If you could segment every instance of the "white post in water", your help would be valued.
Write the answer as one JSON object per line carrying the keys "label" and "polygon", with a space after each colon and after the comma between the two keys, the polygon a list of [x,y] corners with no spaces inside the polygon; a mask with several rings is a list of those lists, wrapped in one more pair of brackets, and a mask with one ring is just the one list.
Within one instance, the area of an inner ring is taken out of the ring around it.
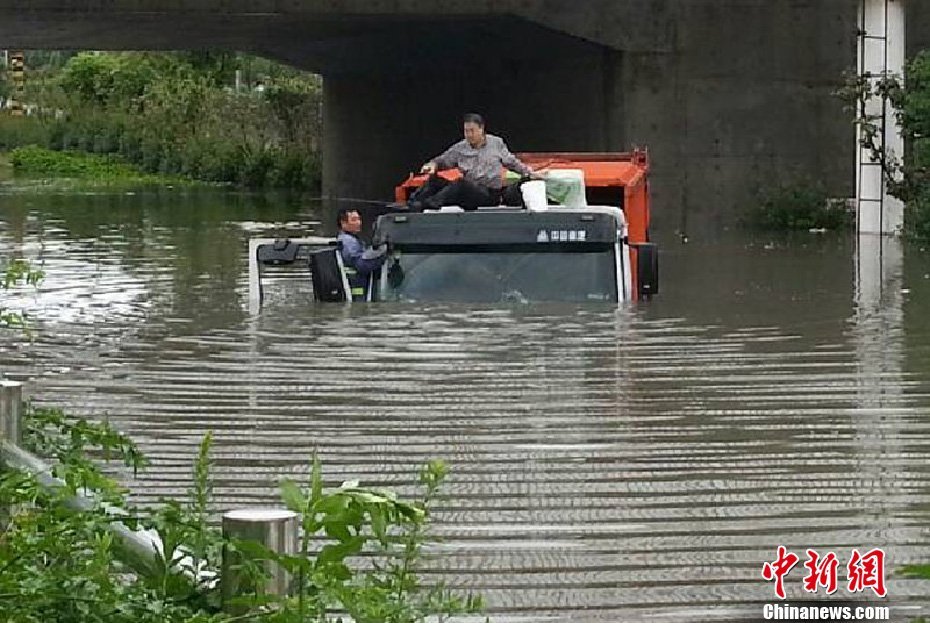
{"label": "white post in water", "polygon": [[[242,509],[226,512],[222,519],[223,533],[228,538],[257,542],[276,553],[293,555],[299,552],[299,518],[297,513],[282,509]],[[224,553],[223,566],[220,580],[225,610],[236,613],[238,607],[229,605],[229,601],[248,591],[256,590],[260,593],[282,596],[289,594],[291,577],[279,564],[265,563],[265,569],[269,576],[264,587],[256,587],[249,584],[247,579],[236,568],[242,560],[240,552],[232,553],[228,550]]]}
{"label": "white post in water", "polygon": [[[22,383],[0,379],[0,448],[5,444],[18,447],[22,440]],[[0,507],[0,521],[4,521],[16,512],[16,507],[3,503]],[[4,462],[0,457],[0,463]],[[0,464],[0,470],[4,465]]]}
{"label": "white post in water", "polygon": [[[905,37],[905,0],[861,0],[859,12],[858,70],[860,76],[869,76],[869,82],[873,87],[887,72],[903,76],[906,58]],[[857,220],[859,233],[880,234],[897,234],[903,227],[904,204],[888,194],[881,164],[872,160],[871,152],[861,146],[863,131],[860,127],[857,131]],[[895,116],[895,110],[888,101],[873,99],[858,113],[879,118],[879,132],[875,142],[888,154],[900,159],[904,153],[904,143]]]}
{"label": "white post in water", "polygon": [[6,441],[15,446],[19,446],[22,440],[22,383],[6,380],[0,380],[0,440]]}

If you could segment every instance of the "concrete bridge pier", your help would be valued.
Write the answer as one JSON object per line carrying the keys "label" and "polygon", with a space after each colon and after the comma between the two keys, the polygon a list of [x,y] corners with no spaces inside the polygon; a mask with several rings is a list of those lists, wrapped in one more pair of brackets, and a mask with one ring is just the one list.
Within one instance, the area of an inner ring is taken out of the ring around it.
{"label": "concrete bridge pier", "polygon": [[401,65],[386,71],[363,73],[324,72],[324,191],[326,195],[384,199],[406,175],[461,137],[461,115],[467,112],[479,112],[487,118],[489,132],[503,136],[513,151],[552,151],[623,150],[629,148],[622,113],[623,97],[620,80],[623,71],[621,53],[546,33],[529,55],[494,53],[467,60],[439,57],[436,63],[413,68]]}
{"label": "concrete bridge pier", "polygon": [[[485,63],[363,75],[337,72],[324,74],[324,194],[330,197],[388,199],[400,181],[461,137],[461,114],[476,111],[487,117],[488,131],[504,137],[512,151],[626,151],[635,146],[648,147],[653,155],[653,198],[663,210],[656,220],[676,226],[685,211],[683,177],[686,153],[678,143],[685,134],[686,107],[674,83],[674,58],[664,54],[631,53],[574,43],[553,47],[553,58],[512,60],[502,63],[490,58]],[[718,194],[735,176],[726,174],[714,180],[703,175],[713,155],[709,153],[690,162],[701,169],[696,186]]]}

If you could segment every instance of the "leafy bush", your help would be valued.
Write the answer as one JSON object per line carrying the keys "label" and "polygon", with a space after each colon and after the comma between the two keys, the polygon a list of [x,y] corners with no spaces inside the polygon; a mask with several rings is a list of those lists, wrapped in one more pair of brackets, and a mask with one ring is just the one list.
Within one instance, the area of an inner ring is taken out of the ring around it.
{"label": "leafy bush", "polygon": [[5,114],[0,114],[0,149],[10,149],[25,145],[48,145],[52,139],[50,127],[46,124],[33,117],[15,117]]}
{"label": "leafy bush", "polygon": [[66,92],[75,94],[88,101],[101,106],[112,106],[133,107],[156,78],[157,72],[144,55],[100,54],[86,52],[70,58],[64,66],[58,78],[61,88]]}
{"label": "leafy bush", "polygon": [[752,222],[765,229],[782,230],[838,229],[850,227],[855,219],[847,207],[845,201],[831,198],[822,184],[810,182],[800,182],[766,187],[758,191],[757,204],[752,215]]}
{"label": "leafy bush", "polygon": [[71,57],[48,87],[30,94],[43,114],[9,122],[0,117],[0,149],[34,145],[60,150],[74,149],[95,153],[117,153],[150,174],[182,174],[197,178],[252,187],[277,186],[305,189],[319,189],[321,173],[319,165],[322,92],[320,78],[290,70],[267,82],[264,92],[234,93],[220,86],[241,63],[253,63],[252,59],[223,54],[84,53]]}
{"label": "leafy bush", "polygon": [[[443,462],[432,461],[419,474],[425,495],[415,503],[402,502],[391,491],[360,488],[356,482],[349,482],[332,491],[324,491],[320,461],[314,457],[310,481],[304,489],[288,479],[282,482],[282,496],[289,509],[299,513],[302,528],[301,551],[296,555],[280,555],[256,544],[239,543],[234,545],[255,560],[265,560],[280,565],[296,579],[295,596],[278,601],[277,609],[267,620],[281,623],[314,622],[333,622],[332,611],[343,611],[356,623],[418,623],[452,615],[478,613],[482,608],[482,600],[476,595],[460,596],[441,583],[426,587],[419,578],[418,567],[427,535],[430,506],[448,473]],[[242,605],[260,606],[253,595],[238,601]],[[356,563],[360,556],[367,559],[366,571]]]}
{"label": "leafy bush", "polygon": [[[291,481],[282,481],[281,492],[286,505],[297,513],[303,530],[299,555],[280,555],[253,542],[225,539],[208,518],[212,491],[210,476],[210,434],[201,443],[186,504],[171,500],[151,512],[129,508],[118,484],[102,472],[95,459],[117,458],[135,471],[145,463],[133,442],[107,425],[69,420],[60,410],[28,408],[23,443],[31,450],[55,460],[54,473],[64,483],[55,490],[41,486],[33,475],[13,469],[0,470],[0,506],[16,509],[0,522],[0,608],[7,621],[53,623],[195,623],[245,621],[284,623],[334,623],[345,613],[358,623],[418,623],[481,610],[480,597],[458,595],[442,584],[424,585],[417,571],[428,536],[430,507],[448,472],[441,462],[431,462],[421,473],[424,496],[414,503],[401,501],[391,491],[361,488],[355,481],[325,491],[320,461],[314,458],[308,484],[303,488]],[[128,555],[110,529],[116,519],[131,527],[157,529],[164,548],[146,565]],[[292,596],[279,597],[262,593],[268,564],[280,565],[294,577]],[[223,603],[214,575],[204,570],[220,570],[223,551],[227,556],[226,572],[235,571],[240,584],[224,589],[237,595]],[[68,499],[89,491],[96,500],[86,512],[74,512]]]}
{"label": "leafy bush", "polygon": [[[84,422],[68,423],[60,411],[51,409],[29,409],[23,438],[27,447],[56,459],[55,472],[64,485],[57,489],[46,489],[31,474],[11,469],[0,471],[0,501],[15,509],[0,526],[0,606],[7,621],[55,623],[140,622],[148,623],[189,621],[195,613],[194,607],[176,600],[173,596],[134,577],[132,570],[119,562],[119,544],[107,527],[113,520],[102,503],[122,504],[122,492],[113,481],[105,476],[87,454],[90,449],[117,456],[134,468],[141,466],[142,460],[134,445],[108,426]],[[99,501],[86,513],[73,512],[67,500],[86,490],[96,492]]]}

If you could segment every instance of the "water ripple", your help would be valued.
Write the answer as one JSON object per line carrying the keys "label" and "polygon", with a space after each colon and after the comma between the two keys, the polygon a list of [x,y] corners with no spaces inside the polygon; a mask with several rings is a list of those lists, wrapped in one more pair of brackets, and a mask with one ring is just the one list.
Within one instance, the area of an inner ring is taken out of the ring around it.
{"label": "water ripple", "polygon": [[[795,282],[768,287],[735,314],[725,298],[716,306],[687,293],[693,278],[685,269],[720,256],[702,247],[679,251],[663,284],[667,298],[636,308],[405,306],[310,307],[300,281],[280,279],[259,318],[244,314],[245,236],[264,227],[255,214],[211,223],[233,252],[206,251],[188,239],[192,226],[183,218],[142,212],[151,225],[133,233],[102,225],[81,236],[75,224],[39,211],[19,243],[26,254],[39,253],[48,278],[42,289],[21,299],[38,318],[37,340],[25,346],[7,337],[0,344],[0,369],[29,382],[40,403],[62,405],[74,415],[108,419],[140,441],[153,462],[146,474],[122,474],[140,505],[185,494],[197,444],[207,431],[215,433],[216,512],[237,506],[276,503],[275,483],[282,477],[303,477],[311,452],[321,453],[330,485],[352,478],[413,493],[417,467],[433,456],[447,460],[453,473],[436,515],[436,537],[425,573],[485,592],[495,621],[745,620],[774,596],[758,572],[781,543],[798,550],[885,547],[893,567],[930,557],[926,509],[930,499],[930,425],[926,379],[930,331],[880,313],[858,316],[851,297],[840,298],[820,283],[843,281],[852,265],[848,247],[840,245],[826,267],[808,277],[808,287],[823,294],[798,299]],[[789,266],[806,247],[787,247],[781,256],[749,259],[739,254],[748,283],[726,285],[744,292],[779,260]],[[889,580],[895,599],[923,608],[923,584],[896,577]],[[310,216],[290,214],[281,223],[311,222]],[[800,574],[788,589],[800,597]],[[0,240],[14,239],[9,222]]]}

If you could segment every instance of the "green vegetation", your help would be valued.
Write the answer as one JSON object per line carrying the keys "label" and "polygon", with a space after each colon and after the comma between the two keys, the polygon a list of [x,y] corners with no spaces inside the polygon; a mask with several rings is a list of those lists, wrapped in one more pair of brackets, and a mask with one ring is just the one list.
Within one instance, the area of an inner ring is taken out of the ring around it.
{"label": "green vegetation", "polygon": [[[930,51],[923,51],[908,65],[904,78],[892,74],[862,77],[852,74],[847,77],[846,84],[837,94],[856,115],[856,123],[864,129],[863,146],[870,150],[875,160],[881,163],[890,194],[905,202],[905,234],[917,239],[930,240]],[[897,116],[906,145],[906,154],[888,154],[879,143],[882,120],[880,116],[863,114],[867,102],[885,99],[899,111]]]}
{"label": "green vegetation", "polygon": [[[44,277],[44,272],[35,269],[26,261],[21,259],[16,259],[9,261],[0,258],[0,295],[7,293],[23,283],[29,286],[36,287]],[[4,296],[0,300],[0,329],[17,328],[28,333],[28,327],[24,313],[10,310]]]}
{"label": "green vegetation", "polygon": [[[321,84],[319,77],[246,56],[226,54],[168,53],[82,53],[47,57],[48,66],[35,70],[28,55],[26,102],[35,107],[32,115],[21,117],[0,116],[0,150],[33,145],[54,150],[76,150],[98,154],[118,154],[127,163],[137,166],[144,172],[254,187],[319,188],[320,174]],[[235,72],[247,68],[246,76],[262,75],[261,88],[251,88],[251,78],[238,92],[233,88]]]}
{"label": "green vegetation", "polygon": [[[922,565],[906,565],[897,570],[896,573],[904,577],[913,578],[924,580],[930,580],[930,564],[924,564]],[[928,620],[924,616],[916,619],[911,619],[911,623],[928,623]]]}
{"label": "green vegetation", "polygon": [[[255,543],[225,539],[208,518],[211,495],[209,434],[203,441],[193,467],[193,479],[187,504],[170,501],[152,511],[129,508],[123,491],[91,457],[118,459],[134,471],[144,467],[144,458],[132,442],[106,424],[70,421],[60,410],[29,407],[25,424],[24,446],[54,460],[54,473],[64,484],[53,491],[41,486],[35,476],[10,468],[0,471],[0,508],[14,508],[0,521],[0,609],[2,621],[57,623],[195,623],[245,621],[280,623],[335,623],[347,615],[359,623],[416,623],[481,610],[480,598],[457,595],[442,585],[425,586],[418,575],[433,501],[447,473],[441,462],[429,463],[422,472],[423,497],[413,503],[401,501],[390,491],[360,488],[356,482],[325,490],[320,460],[314,458],[306,487],[285,480],[281,486],[283,499],[299,516],[303,531],[298,555],[278,555]],[[165,547],[153,565],[127,565],[128,556],[110,529],[116,520],[132,528],[157,529]],[[219,570],[224,549],[241,580],[234,599],[223,604],[219,586],[210,574],[196,574],[198,569]],[[281,598],[261,592],[267,564],[282,565],[293,577],[293,596]],[[76,513],[66,501],[73,495],[90,492],[97,500],[90,511]]]}
{"label": "green vegetation", "polygon": [[844,200],[831,198],[823,185],[817,182],[804,181],[765,187],[758,191],[755,208],[751,215],[751,222],[761,228],[775,230],[831,230],[847,228],[853,225],[854,219]]}
{"label": "green vegetation", "polygon": [[80,180],[82,186],[130,187],[150,185],[163,185],[168,183],[176,185],[190,185],[192,180],[176,175],[157,175],[143,172],[137,167],[126,163],[120,156],[113,154],[102,155],[71,151],[61,152],[31,145],[14,149],[9,155],[9,161],[17,174],[39,178],[62,178]]}

